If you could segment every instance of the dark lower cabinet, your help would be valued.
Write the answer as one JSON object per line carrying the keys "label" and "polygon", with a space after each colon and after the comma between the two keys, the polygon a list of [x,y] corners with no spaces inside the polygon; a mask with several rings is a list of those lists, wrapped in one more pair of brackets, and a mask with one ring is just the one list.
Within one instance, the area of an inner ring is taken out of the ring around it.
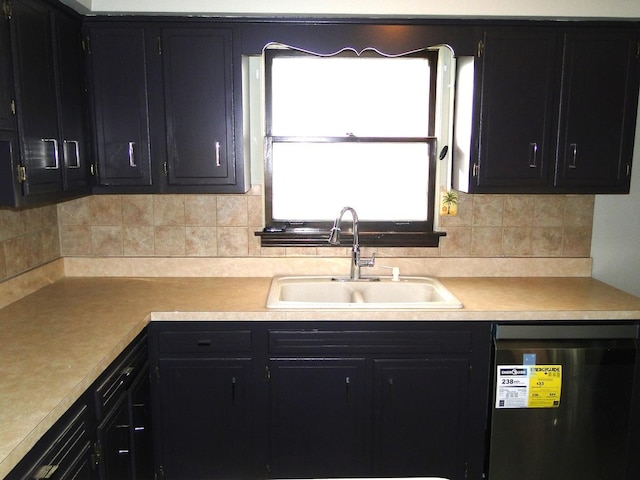
{"label": "dark lower cabinet", "polygon": [[[425,474],[452,479],[465,477],[467,466],[467,434],[468,423],[466,407],[469,395],[470,362],[464,358],[435,359],[424,358],[420,359],[387,359],[374,361],[374,409],[373,460],[375,474],[390,477],[404,477],[421,476]],[[427,425],[429,434],[424,433]]]}
{"label": "dark lower cabinet", "polygon": [[159,402],[161,423],[159,428],[162,457],[161,470],[164,479],[246,478],[250,470],[249,444],[250,439],[249,412],[251,359],[174,358],[159,360]]}
{"label": "dark lower cabinet", "polygon": [[490,351],[490,323],[479,322],[164,322],[150,324],[150,363],[155,370],[153,392],[156,474],[165,478],[335,478],[421,476],[442,476],[452,480],[483,479]]}
{"label": "dark lower cabinet", "polygon": [[274,478],[354,477],[366,475],[368,462],[367,447],[363,442],[366,428],[366,362],[364,358],[322,358],[318,359],[271,359],[269,363],[270,375],[269,403],[270,407],[270,457],[269,470]]}

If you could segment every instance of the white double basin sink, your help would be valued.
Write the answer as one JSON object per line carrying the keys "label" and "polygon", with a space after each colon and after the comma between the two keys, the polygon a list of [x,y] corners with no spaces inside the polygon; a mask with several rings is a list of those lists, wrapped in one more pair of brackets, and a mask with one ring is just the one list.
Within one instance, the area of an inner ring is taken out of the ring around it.
{"label": "white double basin sink", "polygon": [[397,281],[385,276],[375,280],[364,279],[355,281],[340,279],[328,276],[283,276],[273,278],[267,300],[267,308],[299,309],[443,309],[462,308],[462,303],[438,280],[432,277],[400,277]]}

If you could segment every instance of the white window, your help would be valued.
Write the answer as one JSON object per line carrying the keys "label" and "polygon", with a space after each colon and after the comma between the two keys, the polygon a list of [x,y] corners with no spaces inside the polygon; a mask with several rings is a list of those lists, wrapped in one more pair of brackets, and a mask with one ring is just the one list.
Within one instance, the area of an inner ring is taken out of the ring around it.
{"label": "white window", "polygon": [[358,53],[348,49],[332,56],[322,56],[287,48],[265,48],[265,231],[262,235],[263,245],[304,244],[323,244],[333,221],[343,207],[350,206],[358,212],[362,245],[437,245],[438,234],[433,232],[437,148],[436,131],[436,87],[438,51],[426,49],[391,58],[371,49]]}

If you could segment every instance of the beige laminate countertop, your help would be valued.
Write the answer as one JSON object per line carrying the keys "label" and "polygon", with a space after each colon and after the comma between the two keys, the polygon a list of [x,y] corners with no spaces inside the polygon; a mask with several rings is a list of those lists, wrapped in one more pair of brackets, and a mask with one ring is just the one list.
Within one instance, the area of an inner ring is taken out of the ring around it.
{"label": "beige laminate countertop", "polygon": [[444,278],[440,279],[463,304],[465,308],[452,310],[398,311],[335,310],[331,311],[278,311],[265,309],[265,302],[271,278],[64,278],[0,310],[0,478],[4,477],[145,326],[151,320],[310,320],[586,320],[594,319],[611,320],[640,319],[640,299],[590,278],[562,278],[548,277],[526,278],[482,277],[478,278]]}

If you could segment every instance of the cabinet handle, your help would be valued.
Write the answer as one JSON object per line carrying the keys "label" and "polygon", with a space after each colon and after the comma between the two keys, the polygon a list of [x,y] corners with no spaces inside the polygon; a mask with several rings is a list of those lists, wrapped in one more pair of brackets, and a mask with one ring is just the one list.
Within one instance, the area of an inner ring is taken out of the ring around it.
{"label": "cabinet handle", "polygon": [[[81,165],[80,158],[79,146],[79,142],[75,140],[64,140],[63,145],[65,156],[67,160],[67,168],[79,169]],[[76,161],[74,163],[70,163],[68,160],[70,158],[68,147],[69,144],[73,145],[73,153],[74,153],[73,157]]]}
{"label": "cabinet handle", "polygon": [[54,150],[53,152],[54,164],[53,166],[45,165],[44,169],[59,169],[59,158],[58,143],[57,139],[45,139],[47,138],[40,140],[43,142],[51,142],[53,145]]}
{"label": "cabinet handle", "polygon": [[532,168],[537,168],[537,164],[538,146],[536,142],[532,142],[534,143],[530,143],[529,156],[529,167]]}
{"label": "cabinet handle", "polygon": [[135,142],[128,142],[128,152],[129,166],[133,168],[137,167],[136,163],[135,162]]}
{"label": "cabinet handle", "polygon": [[216,163],[216,167],[220,167],[221,166],[220,155],[220,142],[216,141],[215,144],[215,149]]}
{"label": "cabinet handle", "polygon": [[577,168],[577,155],[578,151],[576,142],[569,145],[569,147],[571,151],[571,160],[568,166],[568,168],[575,169]]}

